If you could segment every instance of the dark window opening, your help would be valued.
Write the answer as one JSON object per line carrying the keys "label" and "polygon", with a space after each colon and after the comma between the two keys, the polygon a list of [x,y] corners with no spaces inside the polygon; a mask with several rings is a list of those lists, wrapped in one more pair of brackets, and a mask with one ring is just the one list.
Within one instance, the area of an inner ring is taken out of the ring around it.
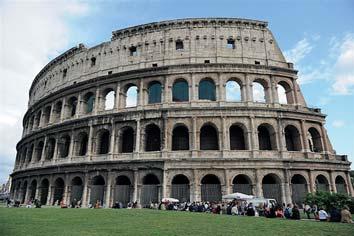
{"label": "dark window opening", "polygon": [[137,56],[137,47],[133,46],[132,45],[129,49],[130,53],[130,56]]}
{"label": "dark window opening", "polygon": [[176,43],[176,50],[183,50],[184,47],[183,42],[182,40],[177,40]]}
{"label": "dark window opening", "polygon": [[112,73],[112,71],[108,71],[108,75],[111,75]]}
{"label": "dark window opening", "polygon": [[184,80],[179,80],[173,84],[172,93],[174,103],[175,102],[179,102],[188,101],[189,99],[189,92],[188,83]]}
{"label": "dark window opening", "polygon": [[67,157],[69,155],[70,143],[70,138],[69,136],[65,136],[61,138],[60,143],[61,144],[60,147],[60,157],[63,158]]}
{"label": "dark window opening", "polygon": [[109,150],[110,134],[109,131],[105,130],[103,131],[101,131],[101,132],[99,140],[99,145],[98,154],[106,154],[110,151]]}
{"label": "dark window opening", "polygon": [[233,39],[227,39],[227,48],[231,49],[235,49],[235,40]]}
{"label": "dark window opening", "polygon": [[156,103],[160,103],[161,101],[161,91],[162,93],[161,84],[158,82],[155,81],[151,83],[150,84],[148,88],[148,103],[151,104]]}
{"label": "dark window opening", "polygon": [[208,100],[215,101],[216,99],[216,90],[215,85],[213,81],[209,79],[203,79],[199,84],[199,99],[202,100]]}
{"label": "dark window opening", "polygon": [[296,127],[292,126],[293,125],[288,125],[285,129],[286,149],[287,148],[288,151],[299,151],[301,150],[301,146],[300,135]]}
{"label": "dark window opening", "polygon": [[91,67],[95,66],[96,64],[96,59],[97,58],[93,57],[91,59]]}
{"label": "dark window opening", "polygon": [[77,98],[75,97],[71,97],[68,103],[69,103],[69,107],[70,117],[72,117],[76,114],[77,104]]}
{"label": "dark window opening", "polygon": [[218,140],[218,135],[216,129],[210,125],[206,125],[202,127],[200,133],[200,149],[203,150],[217,150],[219,149]]}
{"label": "dark window opening", "polygon": [[184,126],[178,126],[180,127],[176,127],[173,131],[172,144],[172,150],[189,150],[189,134],[188,129]]}
{"label": "dark window opening", "polygon": [[86,155],[87,151],[88,139],[88,135],[86,133],[82,133],[81,135],[80,133],[79,144],[79,150],[78,154],[79,156],[83,156]]}
{"label": "dark window opening", "polygon": [[259,150],[273,150],[272,145],[270,133],[267,127],[263,126],[259,126],[258,129],[258,134],[259,146]]}
{"label": "dark window opening", "polygon": [[129,127],[123,131],[121,138],[122,143],[121,150],[122,153],[129,153],[133,152],[134,146],[134,132],[133,128]]}
{"label": "dark window opening", "polygon": [[206,64],[209,64],[210,62],[210,60],[204,60],[205,65]]}
{"label": "dark window opening", "polygon": [[67,75],[67,69],[64,69],[63,72],[63,77],[64,79]]}
{"label": "dark window opening", "polygon": [[260,65],[260,61],[255,61],[256,66],[257,65]]}
{"label": "dark window opening", "polygon": [[244,150],[246,149],[245,144],[244,133],[242,128],[238,126],[234,125],[232,126],[231,126],[229,131],[230,133],[230,149],[233,150]]}
{"label": "dark window opening", "polygon": [[153,67],[157,67],[159,65],[157,63],[153,63],[152,66]]}
{"label": "dark window opening", "polygon": [[161,146],[160,129],[159,127],[153,124],[151,124],[147,126],[145,130],[145,150],[148,151],[159,151],[161,150]]}

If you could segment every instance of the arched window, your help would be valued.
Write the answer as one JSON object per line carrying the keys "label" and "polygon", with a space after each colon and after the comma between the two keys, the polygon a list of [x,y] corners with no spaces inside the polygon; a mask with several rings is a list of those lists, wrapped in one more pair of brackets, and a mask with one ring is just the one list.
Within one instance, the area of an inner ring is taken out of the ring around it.
{"label": "arched window", "polygon": [[112,110],[114,108],[115,102],[115,97],[116,95],[114,90],[112,89],[107,89],[104,94],[105,94],[104,99],[104,110]]}
{"label": "arched window", "polygon": [[28,154],[27,163],[30,163],[32,161],[32,157],[34,150],[34,144],[32,144],[29,149]]}
{"label": "arched window", "polygon": [[160,103],[161,101],[161,84],[158,82],[156,81],[154,81],[150,83],[148,87],[148,103],[151,104],[156,103]]}
{"label": "arched window", "polygon": [[85,113],[91,113],[93,111],[95,102],[95,95],[91,92],[87,92],[89,93],[85,94],[84,99],[84,109],[83,109]]}
{"label": "arched window", "polygon": [[53,114],[54,116],[54,122],[58,122],[60,120],[62,108],[62,103],[63,102],[59,101],[55,104],[54,108],[54,112],[53,110],[54,114]]}
{"label": "arched window", "polygon": [[252,86],[253,96],[253,101],[256,102],[260,102],[264,103],[266,102],[266,98],[265,89],[263,85],[259,82],[254,81]]}
{"label": "arched window", "polygon": [[219,149],[218,140],[218,134],[216,129],[211,125],[205,125],[201,128],[200,133],[200,149],[203,150],[217,150]]}
{"label": "arched window", "polygon": [[47,143],[46,152],[46,160],[52,160],[54,156],[55,144],[55,140],[54,138],[50,138]]}
{"label": "arched window", "polygon": [[69,117],[73,117],[76,114],[77,110],[77,98],[75,97],[71,97],[68,101],[68,111]]}
{"label": "arched window", "polygon": [[347,194],[346,182],[345,181],[343,177],[339,175],[339,177],[338,175],[335,179],[335,182],[337,193]]}
{"label": "arched window", "polygon": [[121,147],[120,149],[122,153],[130,153],[134,151],[134,131],[132,127],[126,127],[124,128],[123,128],[120,140],[121,140]]}
{"label": "arched window", "polygon": [[240,84],[233,80],[229,80],[226,84],[226,100],[229,101],[235,102],[236,101],[241,101],[241,89]]}
{"label": "arched window", "polygon": [[29,189],[30,191],[29,196],[29,200],[33,201],[35,199],[37,187],[37,181],[35,180],[33,180],[30,185],[30,189]]}
{"label": "arched window", "polygon": [[183,42],[183,41],[179,39],[178,40],[177,39],[175,43],[176,47],[176,50],[183,50],[184,47]]}
{"label": "arched window", "polygon": [[63,158],[67,157],[69,155],[70,143],[71,139],[69,135],[64,135],[66,136],[61,137],[60,142],[60,157]]}
{"label": "arched window", "polygon": [[202,100],[208,100],[215,101],[216,99],[216,90],[215,85],[213,81],[214,80],[208,79],[204,79],[200,81],[199,86],[199,99]]}
{"label": "arched window", "polygon": [[190,185],[189,187],[190,182],[188,178],[184,175],[182,174],[178,174],[172,179],[171,190],[171,197],[179,200],[182,202],[188,202],[190,199]]}
{"label": "arched window", "polygon": [[43,124],[46,125],[48,124],[50,119],[51,113],[51,106],[47,106],[44,110],[43,117]]}
{"label": "arched window", "polygon": [[322,142],[321,137],[319,133],[316,128],[315,130],[313,127],[308,130],[308,141],[311,153],[312,152],[322,152],[323,148],[322,147]]}
{"label": "arched window", "polygon": [[35,126],[37,129],[40,125],[40,122],[42,114],[42,113],[43,112],[39,111],[36,116],[35,121]]}
{"label": "arched window", "polygon": [[110,132],[108,130],[104,129],[100,131],[98,135],[98,146],[97,153],[100,154],[107,154],[109,151],[110,136]]}
{"label": "arched window", "polygon": [[285,130],[286,147],[288,151],[301,151],[301,141],[299,132],[297,128],[291,125],[286,126]]}
{"label": "arched window", "polygon": [[45,142],[41,141],[37,144],[36,151],[36,161],[40,161],[42,157],[42,154],[44,146],[44,143]]}
{"label": "arched window", "polygon": [[161,150],[161,146],[160,129],[157,125],[153,124],[149,124],[145,129],[145,151],[159,151]]}
{"label": "arched window", "polygon": [[88,141],[88,136],[86,132],[81,132],[78,136],[78,145],[77,154],[78,156],[82,156],[86,155],[87,151]]}
{"label": "arched window", "polygon": [[138,89],[137,86],[133,85],[131,85],[127,87],[126,94],[125,107],[132,107],[137,106],[138,93]]}
{"label": "arched window", "polygon": [[244,131],[240,126],[236,125],[232,125],[229,130],[230,138],[230,149],[233,150],[246,150],[245,139],[244,135]]}
{"label": "arched window", "polygon": [[265,176],[264,176],[262,180],[263,197],[268,198],[276,199],[277,202],[280,203],[282,202],[281,197],[281,183],[280,179],[277,175],[273,174],[269,174]]}
{"label": "arched window", "polygon": [[183,126],[179,126],[173,129],[172,144],[172,150],[189,150],[189,132],[187,127]]}
{"label": "arched window", "polygon": [[280,81],[278,84],[277,88],[278,96],[279,103],[284,104],[293,104],[294,102],[294,100],[292,94],[292,89],[287,82],[283,81]]}
{"label": "arched window", "polygon": [[189,101],[189,92],[188,83],[183,79],[178,79],[173,85],[172,91],[173,101],[176,102],[180,102]]}
{"label": "arched window", "polygon": [[268,124],[263,124],[258,127],[258,136],[259,146],[259,150],[276,150],[276,136],[273,127]]}
{"label": "arched window", "polygon": [[248,176],[241,174],[239,175],[238,175],[234,178],[232,184],[233,182],[233,191],[234,193],[237,192],[252,195],[252,185],[250,180]]}
{"label": "arched window", "polygon": [[217,201],[215,202],[221,201],[222,194],[221,191],[221,185],[220,181],[218,177],[212,174],[207,174],[209,175],[204,176],[201,181],[201,200],[204,201]]}
{"label": "arched window", "polygon": [[318,175],[316,178],[315,182],[316,186],[316,191],[329,191],[329,185],[328,181],[326,177],[322,175]]}
{"label": "arched window", "polygon": [[49,187],[49,183],[48,179],[43,179],[40,186],[40,201],[41,205],[45,205],[47,204],[47,200]]}

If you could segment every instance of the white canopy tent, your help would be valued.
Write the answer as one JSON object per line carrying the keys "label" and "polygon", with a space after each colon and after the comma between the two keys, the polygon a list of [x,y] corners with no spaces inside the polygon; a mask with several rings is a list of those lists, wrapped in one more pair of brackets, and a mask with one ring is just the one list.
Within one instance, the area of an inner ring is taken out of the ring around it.
{"label": "white canopy tent", "polygon": [[249,200],[254,198],[254,196],[236,192],[236,193],[229,194],[222,196],[222,199],[227,200],[234,200],[232,199],[241,200]]}

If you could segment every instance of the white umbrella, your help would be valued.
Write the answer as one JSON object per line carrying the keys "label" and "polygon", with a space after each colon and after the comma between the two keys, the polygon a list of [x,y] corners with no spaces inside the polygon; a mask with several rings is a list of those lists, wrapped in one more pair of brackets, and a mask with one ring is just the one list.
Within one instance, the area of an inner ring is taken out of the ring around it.
{"label": "white umbrella", "polygon": [[234,193],[222,196],[222,198],[227,200],[228,199],[234,200],[232,199],[241,200],[249,200],[254,198],[254,196],[241,193],[235,192],[237,193]]}
{"label": "white umbrella", "polygon": [[162,203],[170,202],[173,203],[177,203],[180,201],[178,199],[172,198],[163,198],[162,201]]}

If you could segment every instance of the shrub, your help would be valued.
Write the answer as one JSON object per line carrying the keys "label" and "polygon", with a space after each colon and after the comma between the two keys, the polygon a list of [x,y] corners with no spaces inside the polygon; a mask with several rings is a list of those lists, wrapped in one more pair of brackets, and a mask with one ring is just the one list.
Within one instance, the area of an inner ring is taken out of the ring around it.
{"label": "shrub", "polygon": [[334,207],[338,208],[339,209],[343,208],[345,205],[350,206],[354,205],[353,199],[347,195],[345,195],[340,193],[336,193],[324,192],[320,191],[318,192],[312,193],[308,193],[305,199],[305,202],[311,205],[312,205],[316,204],[319,208],[321,207],[327,210],[329,210]]}

